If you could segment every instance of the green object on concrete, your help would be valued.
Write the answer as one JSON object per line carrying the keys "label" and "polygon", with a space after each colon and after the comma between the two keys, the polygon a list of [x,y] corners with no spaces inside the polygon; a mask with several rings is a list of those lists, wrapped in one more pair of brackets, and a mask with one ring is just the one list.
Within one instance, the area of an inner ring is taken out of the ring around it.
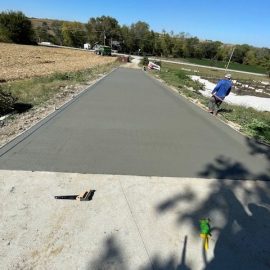
{"label": "green object on concrete", "polygon": [[210,235],[211,237],[211,232],[210,219],[206,218],[202,219],[200,219],[200,234]]}

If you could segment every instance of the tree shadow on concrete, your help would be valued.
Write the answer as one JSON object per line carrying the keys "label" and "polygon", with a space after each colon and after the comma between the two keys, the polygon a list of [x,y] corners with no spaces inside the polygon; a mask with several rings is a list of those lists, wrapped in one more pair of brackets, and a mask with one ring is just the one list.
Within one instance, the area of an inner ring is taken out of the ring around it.
{"label": "tree shadow on concrete", "polygon": [[[198,230],[198,220],[203,217],[209,217],[214,225],[213,232],[213,238],[217,238],[214,250],[214,259],[208,263],[204,258],[206,264],[205,269],[259,269],[269,269],[270,265],[269,257],[270,247],[270,201],[268,197],[268,205],[249,203],[246,210],[242,203],[238,200],[233,191],[236,188],[241,188],[241,186],[220,184],[216,191],[209,196],[206,201],[202,204],[192,213],[179,216],[178,223],[188,220],[192,223],[194,230]],[[202,255],[206,257],[206,253]]]}
{"label": "tree shadow on concrete", "polygon": [[[111,236],[105,240],[104,249],[101,255],[96,259],[88,263],[86,270],[127,270],[131,268],[134,269],[134,267],[129,267],[128,262],[124,260],[125,256],[120,245],[118,244],[115,236]],[[191,270],[186,263],[186,258],[187,242],[188,238],[186,235],[185,237],[181,253],[181,259],[180,264],[175,256],[171,256],[167,259],[161,259],[158,255],[150,258],[151,263],[147,264],[138,269],[143,270]]]}
{"label": "tree shadow on concrete", "polygon": [[[176,222],[179,225],[184,222],[188,221],[191,225],[199,238],[199,220],[203,217],[210,217],[212,226],[212,238],[210,241],[210,247],[214,245],[214,257],[208,261],[207,254],[202,248],[202,257],[205,265],[203,270],[263,270],[270,269],[270,181],[241,181],[236,179],[252,179],[269,180],[270,170],[270,153],[269,148],[264,145],[259,144],[252,140],[247,139],[247,144],[249,147],[251,155],[264,155],[269,162],[269,166],[268,171],[257,175],[252,174],[244,165],[239,162],[233,162],[232,159],[224,156],[219,156],[200,173],[201,176],[210,176],[218,180],[212,182],[209,195],[203,201],[198,203],[197,198],[197,194],[192,189],[188,189],[183,192],[178,194],[159,203],[156,207],[156,211],[160,214],[170,211],[175,211],[179,204],[189,202],[194,210],[188,213],[183,213],[179,212]],[[127,261],[124,261],[124,255],[114,236],[110,236],[106,241],[104,250],[100,257],[89,263],[87,270],[113,269],[126,270],[130,269]],[[140,270],[188,270],[192,269],[186,264],[186,252],[188,248],[188,236],[185,236],[183,246],[180,251],[181,257],[180,263],[177,259],[173,254],[164,259],[157,255],[150,258],[151,263],[140,268]],[[221,179],[235,179],[231,181],[226,181]],[[194,209],[194,201],[197,204]]]}
{"label": "tree shadow on concrete", "polygon": [[268,162],[268,166],[267,171],[256,176],[255,174],[256,179],[267,181],[270,181],[270,147],[264,144],[257,142],[253,139],[246,138],[246,142],[248,146],[250,151],[250,155],[255,156],[259,155],[264,157]]}
{"label": "tree shadow on concrete", "polygon": [[93,261],[89,262],[86,268],[88,270],[125,270],[129,269],[124,259],[124,255],[122,249],[117,242],[115,236],[110,236],[105,240],[104,249],[102,253],[98,258]]}
{"label": "tree shadow on concrete", "polygon": [[198,173],[198,176],[204,178],[225,179],[230,179],[237,180],[241,179],[244,180],[249,179],[252,177],[249,171],[239,162],[235,162],[230,158],[220,155],[215,159],[213,163],[209,163],[204,170]]}
{"label": "tree shadow on concrete", "polygon": [[[217,180],[212,182],[210,190],[209,196],[199,203],[191,213],[179,213],[177,224],[188,221],[199,235],[199,219],[206,217],[211,218],[213,229],[212,245],[215,241],[214,254],[213,258],[209,263],[207,260],[207,254],[202,251],[202,256],[205,263],[205,270],[219,269],[220,270],[230,269],[261,270],[270,269],[270,181],[233,181]],[[269,162],[269,168],[266,172],[256,175],[252,174],[245,166],[238,162],[234,162],[229,158],[222,156],[217,157],[214,162],[207,165],[200,175],[204,177],[212,177],[218,179],[248,179],[252,178],[262,180],[269,180],[270,172],[270,152],[267,146],[259,144],[252,140],[247,139],[247,144],[249,147],[251,155],[263,155]],[[167,211],[172,211],[180,204],[184,201],[194,204],[196,196],[195,192],[189,191],[188,197],[186,194],[179,194],[174,197],[160,203],[157,207],[157,211],[161,214]]]}
{"label": "tree shadow on concrete", "polygon": [[176,202],[178,203],[187,201],[191,201],[195,199],[196,197],[193,191],[189,189],[186,189],[184,194],[178,194],[173,197],[168,199],[160,204],[158,207],[158,211],[160,212],[167,211],[171,208],[174,208]]}
{"label": "tree shadow on concrete", "polygon": [[259,174],[253,174],[251,171],[238,161],[234,161],[232,158],[221,155],[217,157],[214,161],[208,164],[203,171],[199,172],[197,176],[201,177],[219,179],[245,180],[253,179],[256,180],[270,181],[270,147],[266,145],[259,143],[252,139],[246,138],[246,143],[249,149],[249,154],[252,156],[258,156],[258,155],[262,156],[269,162],[269,166],[266,171]]}
{"label": "tree shadow on concrete", "polygon": [[174,256],[173,255],[166,259],[165,260],[160,258],[159,256],[155,256],[152,258],[150,258],[151,262],[151,264],[144,266],[146,267],[141,268],[141,270],[191,270],[191,268],[187,265],[186,260],[187,241],[188,237],[186,236],[185,235],[183,246],[181,253],[181,259],[180,263],[178,262],[176,257]]}

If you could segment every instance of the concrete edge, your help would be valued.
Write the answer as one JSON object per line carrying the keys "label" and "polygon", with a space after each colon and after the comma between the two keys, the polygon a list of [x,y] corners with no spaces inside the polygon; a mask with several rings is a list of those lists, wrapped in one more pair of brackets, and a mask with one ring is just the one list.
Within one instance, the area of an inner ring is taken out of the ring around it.
{"label": "concrete edge", "polygon": [[82,91],[72,98],[72,99],[68,100],[53,112],[49,113],[48,115],[41,119],[36,123],[32,126],[20,133],[14,138],[10,141],[5,144],[1,147],[0,148],[0,157],[7,153],[17,145],[34,133],[46,124],[55,117],[61,113],[72,104],[76,101],[87,92],[89,91],[108,76],[120,67],[115,67],[117,68],[114,68],[109,72],[96,80],[94,80],[94,83],[85,87]]}
{"label": "concrete edge", "polygon": [[[144,73],[153,80],[157,82],[169,91],[170,93],[179,98],[179,96],[184,98],[187,102],[188,101],[196,106],[196,107],[201,109],[202,111],[207,112],[207,110],[203,107],[194,102],[193,101],[193,100],[172,89],[172,86],[171,86],[161,79],[158,79],[154,76],[147,73]],[[214,118],[216,119],[238,133],[239,134],[246,138],[253,140],[257,143],[265,146],[270,147],[270,144],[265,143],[267,142],[262,142],[255,139],[242,132],[231,125],[230,125],[228,121],[222,119],[221,117],[217,116]]]}
{"label": "concrete edge", "polygon": [[153,182],[163,182],[163,180],[168,181],[175,181],[175,180],[179,181],[183,180],[188,181],[202,181],[213,182],[211,181],[228,182],[242,181],[247,182],[270,182],[266,180],[254,179],[247,179],[249,180],[241,179],[236,179],[238,180],[232,179],[207,178],[193,177],[184,177],[162,176],[150,176],[136,175],[114,174],[107,174],[97,173],[99,174],[91,173],[67,172],[63,172],[41,171],[37,171],[15,170],[8,170],[0,169],[0,176],[7,173],[18,174],[33,174],[37,173],[37,174],[60,175],[77,175],[88,176],[107,177],[111,179],[113,178],[121,182],[124,180],[121,178],[136,178],[136,181],[141,180],[145,180]]}

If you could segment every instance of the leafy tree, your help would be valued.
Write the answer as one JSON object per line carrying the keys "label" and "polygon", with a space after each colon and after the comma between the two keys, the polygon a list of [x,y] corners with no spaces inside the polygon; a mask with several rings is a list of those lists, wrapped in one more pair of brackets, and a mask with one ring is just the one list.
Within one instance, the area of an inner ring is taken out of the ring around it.
{"label": "leafy tree", "polygon": [[118,22],[116,19],[109,16],[101,16],[103,17],[91,18],[90,18],[86,26],[87,30],[88,41],[92,44],[98,43],[99,44],[103,44],[104,42],[104,36],[105,38],[105,44],[107,45],[111,45],[111,41],[115,40],[119,40],[121,35],[120,27]]}
{"label": "leafy tree", "polygon": [[201,45],[200,44],[199,42],[198,44],[194,45],[193,56],[194,57],[198,59],[202,59],[203,57],[203,49]]}
{"label": "leafy tree", "polygon": [[6,12],[1,12],[0,15],[0,41],[5,42],[12,42],[20,44],[32,44],[35,42],[34,39],[34,30],[33,32],[31,21],[21,12],[8,11]]}
{"label": "leafy tree", "polygon": [[247,53],[250,49],[250,46],[246,44],[242,45],[237,45],[235,48],[234,53],[232,59],[232,61],[242,64],[244,62],[244,58],[245,58]]}
{"label": "leafy tree", "polygon": [[183,47],[184,43],[183,40],[177,38],[173,38],[172,56],[177,58],[178,57],[182,57],[183,55]]}
{"label": "leafy tree", "polygon": [[54,33],[55,40],[55,44],[61,45],[63,44],[63,40],[62,29],[63,22],[59,21],[53,21],[51,25],[51,29]]}
{"label": "leafy tree", "polygon": [[154,37],[152,38],[154,38],[153,47],[153,55],[156,55],[161,56],[162,54],[162,47],[160,35],[158,33],[154,33]]}
{"label": "leafy tree", "polygon": [[154,31],[150,31],[148,35],[149,36],[150,44],[149,53],[153,54],[151,55],[156,55],[155,48],[156,50],[156,35]]}
{"label": "leafy tree", "polygon": [[258,49],[257,47],[256,51],[256,55],[257,63],[258,64],[262,66],[265,66],[266,63],[269,62],[270,56],[270,49],[266,48],[262,48]]}
{"label": "leafy tree", "polygon": [[64,22],[62,26],[63,43],[65,46],[78,47],[82,47],[84,43],[85,43],[87,39],[87,35],[85,27],[82,23],[76,22]]}
{"label": "leafy tree", "polygon": [[12,43],[11,37],[10,37],[8,29],[0,26],[0,42],[11,43]]}
{"label": "leafy tree", "polygon": [[173,45],[173,41],[170,35],[169,35],[164,29],[162,33],[160,36],[161,42],[161,46],[162,56],[168,57],[169,56],[172,54]]}
{"label": "leafy tree", "polygon": [[262,64],[262,65],[265,69],[268,76],[270,79],[270,49],[269,51],[269,55],[266,56],[263,63]]}
{"label": "leafy tree", "polygon": [[232,51],[232,46],[224,45],[223,44],[219,46],[217,50],[217,54],[216,56],[217,60],[222,61],[227,61],[229,59],[231,51]]}
{"label": "leafy tree", "polygon": [[270,59],[269,61],[265,66],[268,77],[270,78]]}
{"label": "leafy tree", "polygon": [[216,59],[217,57],[218,49],[222,43],[220,42],[214,42],[210,40],[211,41],[206,41],[202,43],[203,55],[204,58],[211,59]]}
{"label": "leafy tree", "polygon": [[149,28],[149,26],[147,23],[140,21],[139,21],[134,24],[132,24],[130,28],[130,32],[134,40],[133,50],[138,51],[140,50],[143,53],[148,53],[152,51],[151,44],[153,45],[151,42],[151,36]]}
{"label": "leafy tree", "polygon": [[194,57],[196,53],[199,54],[200,52],[200,47],[198,46],[199,44],[199,39],[197,37],[193,37],[191,38],[186,38],[184,43],[183,50],[183,56],[186,57]]}
{"label": "leafy tree", "polygon": [[[172,32],[169,33],[164,30],[160,33],[152,31],[146,22],[139,21],[128,26],[126,25],[120,26],[118,22],[115,18],[108,16],[100,16],[102,17],[90,18],[87,24],[83,24],[78,22],[70,22],[54,21],[49,25],[45,22],[35,30],[36,39],[40,41],[49,41],[53,43],[68,46],[81,47],[87,40],[92,46],[97,43],[103,45],[105,37],[105,44],[113,46],[121,51],[128,53],[134,53],[139,52],[143,55],[149,54],[170,57],[188,57],[201,59],[202,58],[210,59],[213,61],[227,61],[230,55],[232,46],[223,44],[217,41],[200,41],[197,37],[193,37],[189,34],[183,32],[177,35]],[[30,20],[21,12],[8,11],[0,13],[0,42],[11,42],[27,44],[33,43],[35,39]],[[245,44],[241,45],[236,45],[232,61],[250,65],[259,65],[264,67],[269,70],[270,49],[266,48],[257,48]]]}
{"label": "leafy tree", "polygon": [[122,51],[127,53],[131,53],[132,49],[133,41],[134,40],[131,35],[129,26],[123,25],[120,31],[120,36],[121,36],[120,40],[121,40]]}
{"label": "leafy tree", "polygon": [[45,22],[44,21],[40,27],[39,25],[35,31],[36,32],[36,36],[39,42],[46,41],[50,41],[50,36],[48,32],[49,28],[47,23]]}
{"label": "leafy tree", "polygon": [[256,65],[257,63],[256,54],[255,50],[251,49],[252,50],[247,51],[243,60],[243,63],[249,65]]}

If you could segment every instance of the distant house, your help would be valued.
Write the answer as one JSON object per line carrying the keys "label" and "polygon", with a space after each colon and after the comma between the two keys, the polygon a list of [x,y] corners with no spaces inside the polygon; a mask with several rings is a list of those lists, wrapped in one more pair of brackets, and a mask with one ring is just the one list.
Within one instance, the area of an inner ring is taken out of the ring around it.
{"label": "distant house", "polygon": [[84,45],[84,49],[89,50],[91,49],[91,47],[90,43],[85,43]]}

